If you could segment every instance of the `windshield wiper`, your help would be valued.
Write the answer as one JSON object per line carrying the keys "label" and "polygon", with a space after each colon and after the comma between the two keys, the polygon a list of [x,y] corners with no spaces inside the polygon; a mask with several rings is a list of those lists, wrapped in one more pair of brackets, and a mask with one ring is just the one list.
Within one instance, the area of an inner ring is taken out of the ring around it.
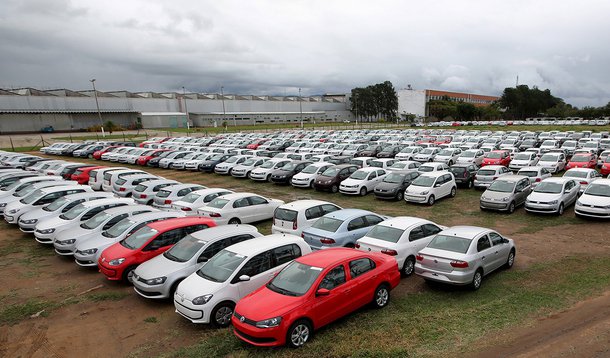
{"label": "windshield wiper", "polygon": [[216,279],[204,273],[200,270],[196,273],[202,277],[214,282],[223,282],[221,281]]}
{"label": "windshield wiper", "polygon": [[270,283],[266,286],[270,289],[275,292],[289,296],[297,296],[297,294],[293,292],[279,287],[271,283]]}

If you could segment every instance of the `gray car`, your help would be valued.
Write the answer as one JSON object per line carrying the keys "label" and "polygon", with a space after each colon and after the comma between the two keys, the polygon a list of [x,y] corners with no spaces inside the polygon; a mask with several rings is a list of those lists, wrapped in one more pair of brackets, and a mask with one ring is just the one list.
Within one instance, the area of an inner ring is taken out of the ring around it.
{"label": "gray car", "polygon": [[455,285],[468,285],[474,290],[480,288],[484,276],[502,267],[511,268],[515,262],[516,249],[513,240],[502,236],[495,231],[485,228],[469,226],[457,226],[439,232],[424,249],[420,251],[416,257],[415,273],[428,281],[433,281]]}
{"label": "gray car", "polygon": [[509,213],[513,213],[516,207],[524,204],[528,196],[531,192],[532,188],[528,177],[520,175],[505,175],[495,180],[494,180],[484,193],[480,196],[480,208],[484,210],[487,209],[491,210],[506,211]]}
{"label": "gray car", "polygon": [[581,186],[579,182],[569,177],[552,177],[546,179],[539,183],[533,191],[527,198],[525,205],[525,210],[529,212],[542,213],[553,213],[558,215],[562,215],[565,208],[575,203],[578,197]]}

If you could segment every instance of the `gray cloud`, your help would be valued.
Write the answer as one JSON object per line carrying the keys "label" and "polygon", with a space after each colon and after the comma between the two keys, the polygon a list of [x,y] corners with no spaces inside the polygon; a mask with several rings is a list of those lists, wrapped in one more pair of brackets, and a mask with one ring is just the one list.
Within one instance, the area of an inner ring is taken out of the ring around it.
{"label": "gray cloud", "polygon": [[303,0],[211,1],[181,0],[172,2],[136,0],[132,1],[4,0],[0,4],[0,86],[87,89],[92,77],[101,90],[164,91],[181,90],[183,85],[188,91],[218,92],[222,85],[227,93],[296,94],[301,87],[304,94],[348,91],[354,87],[389,80],[397,87],[429,88],[499,95],[505,87],[513,86],[519,75],[519,83],[550,89],[556,95],[575,105],[602,105],[610,101],[610,72],[606,69],[610,59],[604,36],[610,32],[610,24],[606,18],[610,10],[610,2],[601,0],[581,1],[473,0],[465,3],[446,0],[418,3],[390,0],[367,4],[344,0]]}

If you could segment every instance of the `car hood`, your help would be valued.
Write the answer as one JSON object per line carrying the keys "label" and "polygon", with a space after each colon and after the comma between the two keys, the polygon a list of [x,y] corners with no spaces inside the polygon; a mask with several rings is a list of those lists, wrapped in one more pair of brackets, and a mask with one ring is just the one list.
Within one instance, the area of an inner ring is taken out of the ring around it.
{"label": "car hood", "polygon": [[60,211],[56,211],[52,212],[46,211],[41,208],[36,208],[38,209],[31,210],[21,215],[20,220],[27,220],[36,219],[40,220],[40,219],[54,215],[57,215]]}
{"label": "car hood", "polygon": [[341,182],[342,187],[343,186],[358,185],[366,182],[366,180],[360,180],[349,178],[346,179]]}
{"label": "car hood", "polygon": [[298,173],[293,176],[293,179],[308,179],[316,175],[314,174]]}
{"label": "car hood", "polygon": [[220,163],[220,161],[216,160],[208,160],[204,161],[200,164],[204,166],[213,165]]}
{"label": "car hood", "polygon": [[16,210],[20,210],[29,205],[30,204],[24,204],[19,201],[20,200],[14,200],[16,201],[8,202],[8,203],[4,209],[5,214],[6,213],[11,210],[16,209]]}
{"label": "car hood", "polygon": [[603,206],[610,205],[610,198],[608,197],[604,197],[585,194],[584,194],[577,200],[582,204],[599,206]]}
{"label": "car hood", "polygon": [[550,165],[554,165],[558,163],[560,161],[539,161],[538,164],[540,166]]}
{"label": "car hood", "polygon": [[412,194],[416,194],[423,195],[423,193],[427,191],[430,191],[434,188],[432,187],[425,187],[410,185],[406,190],[406,192]]}
{"label": "car hood", "polygon": [[74,221],[76,220],[64,220],[56,216],[57,217],[53,217],[42,220],[36,225],[36,230],[44,230],[54,228],[64,227],[69,224],[73,223],[80,222],[80,220]]}
{"label": "car hood", "polygon": [[270,290],[265,286],[263,286],[240,300],[236,309],[239,314],[255,321],[259,321],[284,315],[302,304],[305,300],[304,296],[288,296],[280,294]]}
{"label": "car hood", "polygon": [[102,250],[118,242],[122,237],[121,235],[117,238],[109,238],[102,236],[98,233],[95,233],[83,236],[77,243],[76,249],[81,251],[94,248],[98,248],[98,250]]}
{"label": "car hood", "polygon": [[271,174],[274,176],[285,176],[289,175],[293,173],[293,171],[280,170],[276,170]]}
{"label": "car hood", "polygon": [[210,294],[214,294],[224,287],[228,284],[228,279],[224,282],[214,282],[204,278],[200,276],[195,272],[183,280],[178,287],[175,294],[182,298],[187,299],[190,301],[195,298],[204,295]]}
{"label": "car hood", "polygon": [[390,183],[382,182],[375,186],[375,190],[379,190],[377,189],[384,190],[395,190],[400,188],[401,186],[401,184],[395,183]]}
{"label": "car hood", "polygon": [[547,202],[555,200],[560,200],[562,195],[561,193],[548,193],[532,192],[528,197],[527,199],[531,201],[536,201]]}
{"label": "car hood", "polygon": [[125,258],[134,254],[138,249],[134,250],[129,249],[123,246],[119,243],[115,243],[109,247],[104,251],[100,257],[100,259],[105,259],[106,262],[115,259],[121,258]]}
{"label": "car hood", "polygon": [[161,254],[145,262],[138,266],[135,272],[137,275],[145,279],[150,279],[170,275],[175,272],[182,270],[191,266],[190,260],[186,262],[178,262],[167,259],[163,254]]}
{"label": "car hood", "polygon": [[82,240],[83,236],[87,236],[94,232],[99,234],[100,230],[98,228],[90,230],[89,229],[81,228],[79,224],[79,226],[73,227],[63,231],[57,235],[56,240],[62,240],[75,239],[78,241]]}
{"label": "car hood", "polygon": [[481,198],[485,197],[486,198],[496,200],[501,200],[504,198],[508,198],[513,195],[510,193],[500,192],[487,190],[482,194]]}

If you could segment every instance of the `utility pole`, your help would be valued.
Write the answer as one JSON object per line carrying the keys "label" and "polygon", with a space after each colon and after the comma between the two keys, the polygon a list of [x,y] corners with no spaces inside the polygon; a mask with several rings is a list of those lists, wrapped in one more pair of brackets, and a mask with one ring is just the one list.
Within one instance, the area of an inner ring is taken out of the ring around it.
{"label": "utility pole", "polygon": [[184,107],[186,115],[187,123],[187,130],[190,129],[190,122],[189,113],[187,108],[187,104],[185,92],[185,87],[183,86],[182,85],[183,93]]}
{"label": "utility pole", "polygon": [[[221,97],[222,101],[223,115],[223,122],[226,121],[226,113],[224,97],[224,88],[225,87],[221,86]],[[236,126],[236,117],[234,117],[234,126]]]}
{"label": "utility pole", "polygon": [[299,88],[299,99],[300,117],[301,129],[303,129],[304,128],[303,119],[302,103],[301,98],[301,88]]}
{"label": "utility pole", "polygon": [[95,84],[96,79],[91,79],[90,82],[92,83],[96,105],[97,110],[98,114],[98,118],[99,118],[102,135],[104,137],[105,137],[104,126],[103,128],[103,123],[99,106],[98,98],[96,89]]}

